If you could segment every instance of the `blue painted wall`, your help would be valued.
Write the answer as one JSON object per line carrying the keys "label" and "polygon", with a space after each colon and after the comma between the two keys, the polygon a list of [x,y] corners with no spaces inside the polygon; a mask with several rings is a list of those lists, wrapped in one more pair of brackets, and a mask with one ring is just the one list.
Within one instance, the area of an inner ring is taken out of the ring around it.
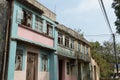
{"label": "blue painted wall", "polygon": [[10,49],[9,56],[8,69],[8,75],[7,80],[14,80],[14,73],[15,65],[15,61],[16,49],[17,45],[16,41],[10,41]]}

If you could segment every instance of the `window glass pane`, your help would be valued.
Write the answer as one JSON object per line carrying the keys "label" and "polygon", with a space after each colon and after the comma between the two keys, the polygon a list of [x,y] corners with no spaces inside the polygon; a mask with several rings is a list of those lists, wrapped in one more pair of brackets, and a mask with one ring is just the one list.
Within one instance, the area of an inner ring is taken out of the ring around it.
{"label": "window glass pane", "polygon": [[22,70],[22,66],[23,58],[23,51],[21,50],[17,50],[16,53],[15,66],[15,70]]}

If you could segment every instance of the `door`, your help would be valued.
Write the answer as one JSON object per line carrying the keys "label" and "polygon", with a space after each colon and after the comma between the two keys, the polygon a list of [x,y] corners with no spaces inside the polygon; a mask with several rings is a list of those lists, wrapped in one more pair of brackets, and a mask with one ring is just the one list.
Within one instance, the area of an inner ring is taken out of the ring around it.
{"label": "door", "polygon": [[59,61],[59,80],[62,80],[62,70],[63,72],[62,67],[62,62],[64,61],[60,60]]}
{"label": "door", "polygon": [[78,76],[79,80],[83,80],[81,78],[81,63],[79,61],[78,66]]}
{"label": "door", "polygon": [[94,76],[95,80],[97,80],[96,71],[96,66],[94,66]]}
{"label": "door", "polygon": [[28,52],[27,57],[27,67],[26,71],[27,69],[26,74],[26,80],[37,80],[38,74],[38,55],[34,53]]}

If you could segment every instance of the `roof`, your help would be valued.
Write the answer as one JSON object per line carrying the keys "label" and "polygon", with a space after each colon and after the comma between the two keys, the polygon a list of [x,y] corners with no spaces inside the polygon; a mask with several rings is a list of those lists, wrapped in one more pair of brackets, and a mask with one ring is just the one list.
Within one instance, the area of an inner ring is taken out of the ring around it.
{"label": "roof", "polygon": [[58,24],[57,29],[63,31],[71,36],[76,39],[77,39],[90,46],[90,44],[84,37],[74,30],[72,30],[72,29],[67,27],[62,24]]}

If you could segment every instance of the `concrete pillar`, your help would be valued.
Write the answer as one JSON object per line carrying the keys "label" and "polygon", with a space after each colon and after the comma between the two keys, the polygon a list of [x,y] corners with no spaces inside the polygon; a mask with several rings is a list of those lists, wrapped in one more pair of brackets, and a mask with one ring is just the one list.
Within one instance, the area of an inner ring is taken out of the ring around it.
{"label": "concrete pillar", "polygon": [[8,65],[8,75],[7,80],[14,80],[14,75],[15,63],[16,49],[17,45],[16,41],[10,41],[10,46],[9,53],[9,57],[8,62],[9,60]]}

